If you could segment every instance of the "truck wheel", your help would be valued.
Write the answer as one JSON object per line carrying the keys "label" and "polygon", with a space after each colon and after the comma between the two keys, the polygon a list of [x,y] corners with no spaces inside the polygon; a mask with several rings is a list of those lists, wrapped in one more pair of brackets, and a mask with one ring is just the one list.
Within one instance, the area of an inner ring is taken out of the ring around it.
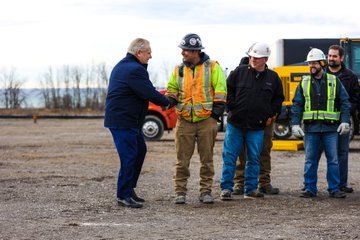
{"label": "truck wheel", "polygon": [[144,125],[143,123],[142,129],[145,139],[148,140],[153,141],[160,140],[163,135],[164,131],[164,125],[159,117],[153,115],[149,115],[145,117]]}
{"label": "truck wheel", "polygon": [[283,121],[279,122],[275,122],[273,128],[274,138],[277,139],[284,140],[290,138],[292,134],[291,128],[289,124],[289,122]]}

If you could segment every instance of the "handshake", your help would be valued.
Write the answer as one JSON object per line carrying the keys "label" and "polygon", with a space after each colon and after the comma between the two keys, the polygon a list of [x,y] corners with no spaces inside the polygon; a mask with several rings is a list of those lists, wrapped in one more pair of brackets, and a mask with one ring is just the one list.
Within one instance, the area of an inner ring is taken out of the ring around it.
{"label": "handshake", "polygon": [[177,101],[173,98],[166,96],[165,96],[168,100],[169,101],[169,105],[167,106],[161,106],[161,108],[163,111],[167,111],[166,110],[171,108],[177,104]]}

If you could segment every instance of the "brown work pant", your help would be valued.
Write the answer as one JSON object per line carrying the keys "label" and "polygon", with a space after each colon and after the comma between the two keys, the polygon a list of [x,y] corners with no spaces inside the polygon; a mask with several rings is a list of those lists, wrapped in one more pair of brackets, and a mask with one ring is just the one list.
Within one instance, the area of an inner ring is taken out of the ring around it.
{"label": "brown work pant", "polygon": [[[270,156],[272,145],[273,128],[273,124],[271,124],[264,129],[264,135],[263,146],[262,151],[260,155],[260,166],[259,183],[259,188],[264,187],[270,184],[271,180],[270,178],[271,166],[271,156]],[[240,155],[237,160],[234,180],[234,184],[238,186],[244,186],[245,174],[245,166],[246,162],[245,157],[245,151],[242,150]]]}
{"label": "brown work pant", "polygon": [[197,148],[200,158],[200,192],[205,192],[210,191],[211,193],[214,173],[213,156],[213,150],[217,133],[217,121],[210,116],[208,119],[194,123],[181,119],[177,121],[175,132],[175,143],[177,158],[175,169],[175,174],[173,178],[174,182],[174,188],[176,193],[186,193],[187,189],[187,182],[190,175],[189,167],[191,158],[194,152],[196,142]]}

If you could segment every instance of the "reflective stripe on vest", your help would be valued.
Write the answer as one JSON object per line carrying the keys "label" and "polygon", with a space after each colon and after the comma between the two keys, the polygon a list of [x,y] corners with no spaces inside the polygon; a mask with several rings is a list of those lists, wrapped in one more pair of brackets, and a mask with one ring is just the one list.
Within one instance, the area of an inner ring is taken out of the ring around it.
{"label": "reflective stripe on vest", "polygon": [[[210,77],[211,71],[210,66],[211,68],[211,64],[210,60],[208,60],[204,62],[204,76],[203,89],[209,89],[210,87]],[[178,81],[179,90],[180,89],[184,89],[184,84],[183,75],[185,74],[179,74]],[[210,92],[208,91],[203,91],[205,100],[207,102],[213,101],[212,97],[210,96]],[[177,101],[181,102],[183,100],[182,97]],[[179,69],[184,67],[182,64],[179,68]]]}
{"label": "reflective stripe on vest", "polygon": [[[187,68],[182,65],[179,66],[178,84],[180,92],[178,96],[178,103],[176,107],[176,113],[180,116],[187,120],[192,120],[195,118],[206,118],[210,116],[213,105],[214,99],[214,94],[212,89],[211,80],[211,67],[212,63],[209,59],[202,64],[196,67],[191,71]],[[181,71],[180,68],[184,68],[183,70],[183,74],[180,74]],[[192,77],[186,74],[191,74],[195,74]],[[199,70],[201,72],[195,72]],[[192,94],[197,94],[196,96]]]}
{"label": "reflective stripe on vest", "polygon": [[326,74],[327,80],[326,87],[327,85],[327,103],[326,110],[311,110],[311,77],[309,76],[304,77],[302,81],[303,94],[305,99],[303,118],[305,120],[334,120],[338,121],[340,118],[340,112],[335,111],[336,86],[336,76],[330,74]]}

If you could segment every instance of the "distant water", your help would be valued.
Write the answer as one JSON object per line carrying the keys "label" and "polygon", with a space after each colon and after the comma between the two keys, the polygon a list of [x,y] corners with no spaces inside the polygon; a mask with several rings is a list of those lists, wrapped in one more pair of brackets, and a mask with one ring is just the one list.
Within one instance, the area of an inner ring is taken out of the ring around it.
{"label": "distant water", "polygon": [[[21,105],[22,108],[39,108],[44,107],[44,101],[41,94],[41,89],[33,88],[31,89],[21,89],[21,91],[20,96],[25,98],[25,100]],[[4,93],[5,93],[4,89],[0,89],[0,108],[4,108],[5,106],[5,98]]]}
{"label": "distant water", "polygon": [[41,108],[45,106],[44,101],[42,95],[41,89],[37,89],[35,88],[33,89],[25,89],[23,90],[25,98],[25,100],[24,107],[29,108]]}
{"label": "distant water", "polygon": [[[21,89],[21,95],[25,97],[25,101],[22,103],[21,107],[24,108],[41,108],[45,107],[44,99],[42,93],[42,89],[36,88],[33,88],[29,89]],[[4,89],[0,89],[0,108],[4,108],[5,107],[4,102]],[[60,89],[60,94],[62,97],[65,93],[65,89]],[[81,89],[81,92],[84,97],[85,93],[86,89]],[[70,94],[74,94],[71,88],[70,90]]]}

